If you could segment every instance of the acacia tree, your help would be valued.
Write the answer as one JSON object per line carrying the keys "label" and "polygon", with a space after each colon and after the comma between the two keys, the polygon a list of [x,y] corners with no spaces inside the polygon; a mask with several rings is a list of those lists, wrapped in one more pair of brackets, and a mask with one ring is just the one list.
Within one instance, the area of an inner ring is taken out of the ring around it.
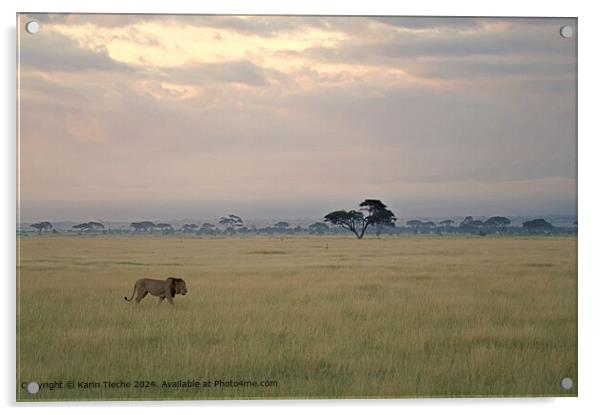
{"label": "acacia tree", "polygon": [[380,200],[370,199],[366,199],[364,202],[360,203],[361,211],[355,210],[346,211],[344,210],[333,211],[325,216],[324,220],[334,225],[339,226],[354,233],[358,239],[362,239],[368,227],[371,226],[375,227],[377,237],[379,237],[384,226],[393,226],[396,219],[394,214]]}
{"label": "acacia tree", "polygon": [[470,225],[474,220],[473,216],[466,216],[463,220],[459,225],[460,229],[461,228],[465,227],[470,226]]}
{"label": "acacia tree", "polygon": [[236,228],[241,228],[244,224],[242,218],[236,215],[231,214],[226,217],[222,217],[219,219],[219,223],[225,226],[228,231],[233,232],[235,227]]}
{"label": "acacia tree", "polygon": [[185,233],[191,233],[195,231],[198,227],[198,225],[196,224],[184,224],[181,229],[182,232]]}
{"label": "acacia tree", "polygon": [[484,222],[485,227],[486,226],[495,228],[498,232],[502,233],[511,222],[507,217],[497,216],[493,216],[495,217],[491,217]]}
{"label": "acacia tree", "polygon": [[324,220],[334,225],[339,226],[354,233],[358,239],[362,238],[367,225],[364,221],[365,218],[362,212],[354,210],[347,211],[343,210],[334,211],[325,215]]}
{"label": "acacia tree", "polygon": [[406,226],[412,228],[414,233],[418,233],[419,228],[422,226],[423,222],[421,220],[413,219],[415,220],[410,220],[406,221]]}
{"label": "acacia tree", "polygon": [[99,222],[91,221],[90,222],[82,223],[73,226],[73,228],[79,230],[79,231],[90,232],[104,230],[105,228],[103,224]]}
{"label": "acacia tree", "polygon": [[450,219],[446,219],[439,222],[439,224],[446,228],[452,227],[450,226],[453,225],[454,221]]}
{"label": "acacia tree", "polygon": [[476,220],[471,216],[466,216],[462,222],[460,223],[458,227],[460,231],[465,232],[475,232],[479,227],[483,225],[483,222],[480,220]]}
{"label": "acacia tree", "polygon": [[551,223],[541,218],[537,218],[539,219],[535,219],[527,221],[523,223],[523,227],[531,232],[540,230],[544,231],[548,231],[553,229],[554,227]]}
{"label": "acacia tree", "polygon": [[386,205],[379,200],[373,199],[367,199],[360,204],[361,210],[366,211],[368,214],[366,218],[369,226],[370,225],[374,226],[377,238],[379,238],[382,230],[385,226],[394,228],[396,219],[395,215],[388,209]]}
{"label": "acacia tree", "polygon": [[73,228],[78,230],[79,231],[89,231],[90,229],[89,225],[86,221],[86,223],[81,223],[77,225],[74,225]]}
{"label": "acacia tree", "polygon": [[44,231],[49,231],[53,229],[53,226],[50,222],[46,221],[42,221],[44,222],[34,223],[29,226],[39,231],[38,232],[38,234],[40,234]]}
{"label": "acacia tree", "polygon": [[91,222],[88,222],[88,227],[93,231],[104,230],[105,228],[105,227],[102,223],[93,221],[89,221]]}
{"label": "acacia tree", "polygon": [[135,229],[133,230],[137,232],[140,231],[151,232],[155,227],[156,226],[153,222],[149,221],[144,221],[140,222],[132,222],[129,226]]}
{"label": "acacia tree", "polygon": [[172,225],[168,223],[159,223],[154,226],[157,228],[165,233],[166,234],[175,232],[174,231],[174,229]]}
{"label": "acacia tree", "polygon": [[273,225],[276,228],[282,231],[288,229],[290,225],[289,223],[284,221],[281,221]]}

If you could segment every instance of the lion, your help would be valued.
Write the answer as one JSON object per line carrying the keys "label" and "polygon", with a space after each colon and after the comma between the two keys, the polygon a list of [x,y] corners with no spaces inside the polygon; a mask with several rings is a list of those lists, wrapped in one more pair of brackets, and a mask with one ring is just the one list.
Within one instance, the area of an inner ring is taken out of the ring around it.
{"label": "lion", "polygon": [[164,280],[145,278],[137,280],[134,286],[134,289],[131,298],[124,297],[126,301],[131,301],[135,297],[136,303],[138,303],[148,294],[159,297],[159,305],[166,297],[173,306],[175,294],[187,295],[187,290],[186,283],[182,278],[170,277]]}

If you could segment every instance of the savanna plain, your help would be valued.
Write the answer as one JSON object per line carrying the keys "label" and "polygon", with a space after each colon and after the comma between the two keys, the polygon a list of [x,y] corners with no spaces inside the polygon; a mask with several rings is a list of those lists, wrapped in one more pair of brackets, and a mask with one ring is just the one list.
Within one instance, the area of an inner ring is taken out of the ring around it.
{"label": "savanna plain", "polygon": [[[212,237],[141,235],[18,236],[17,291],[17,400],[86,400],[296,398],[487,396],[577,396],[577,384],[568,392],[559,386],[563,376],[577,380],[577,241],[575,237],[392,236],[359,240],[343,236]],[[187,282],[188,295],[176,297],[175,307],[148,295],[140,304],[125,301],[139,277],[164,278],[177,275]],[[21,387],[26,382],[138,382],[139,387],[43,388],[33,396]],[[176,383],[181,380],[210,381],[211,387],[163,387],[163,381]],[[213,386],[215,380],[268,382],[269,386]]]}

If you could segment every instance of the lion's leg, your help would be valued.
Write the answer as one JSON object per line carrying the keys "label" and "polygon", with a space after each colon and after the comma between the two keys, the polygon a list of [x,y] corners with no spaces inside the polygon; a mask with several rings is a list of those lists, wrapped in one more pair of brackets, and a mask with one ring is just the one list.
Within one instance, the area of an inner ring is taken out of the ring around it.
{"label": "lion's leg", "polygon": [[158,305],[160,305],[163,301],[165,298],[165,296],[160,296],[162,297],[159,297]]}
{"label": "lion's leg", "polygon": [[141,295],[139,291],[137,298],[136,296],[136,303],[139,303],[148,293],[148,291],[144,291],[144,293],[143,291]]}
{"label": "lion's leg", "polygon": [[174,297],[169,296],[165,297],[167,298],[171,305],[175,305],[173,298]]}

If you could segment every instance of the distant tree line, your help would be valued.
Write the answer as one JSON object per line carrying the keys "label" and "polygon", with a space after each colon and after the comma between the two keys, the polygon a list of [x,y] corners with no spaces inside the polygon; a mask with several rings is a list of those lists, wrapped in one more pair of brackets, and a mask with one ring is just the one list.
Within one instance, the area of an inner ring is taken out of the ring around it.
{"label": "distant tree line", "polygon": [[[571,234],[577,233],[577,221],[573,222],[573,226],[558,227],[542,218],[530,219],[519,225],[512,225],[509,218],[502,216],[495,216],[482,220],[476,219],[472,216],[468,216],[458,223],[451,219],[446,219],[436,222],[429,220],[411,219],[402,224],[396,224],[397,218],[380,200],[367,199],[359,204],[359,209],[333,211],[325,215],[323,222],[315,222],[307,226],[293,225],[285,221],[279,221],[264,227],[248,226],[240,216],[232,214],[218,218],[217,224],[206,222],[200,224],[194,223],[186,223],[177,228],[170,223],[146,221],[132,222],[128,229],[108,229],[101,222],[93,221],[85,222],[72,226],[73,230],[66,232],[116,234],[124,233],[143,234],[184,234],[206,236],[255,234],[260,235],[293,235],[297,234],[332,235],[351,233],[360,240],[367,235],[373,235],[378,238],[382,235],[419,234],[428,234],[443,235],[447,234],[492,235]],[[30,227],[40,235],[44,233],[59,233],[49,221],[32,223]]]}
{"label": "distant tree line", "polygon": [[[576,228],[572,227],[556,227],[544,219],[540,218],[525,221],[519,226],[511,226],[511,219],[501,216],[494,216],[484,220],[478,220],[471,216],[466,216],[456,227],[453,220],[449,219],[443,220],[437,223],[431,221],[409,220],[406,223],[406,227],[414,233],[427,234],[431,233],[442,234],[446,233],[451,234],[477,234],[483,236],[494,234],[531,234],[540,233],[547,234],[570,233],[576,232]],[[576,221],[572,224],[576,225]]]}

